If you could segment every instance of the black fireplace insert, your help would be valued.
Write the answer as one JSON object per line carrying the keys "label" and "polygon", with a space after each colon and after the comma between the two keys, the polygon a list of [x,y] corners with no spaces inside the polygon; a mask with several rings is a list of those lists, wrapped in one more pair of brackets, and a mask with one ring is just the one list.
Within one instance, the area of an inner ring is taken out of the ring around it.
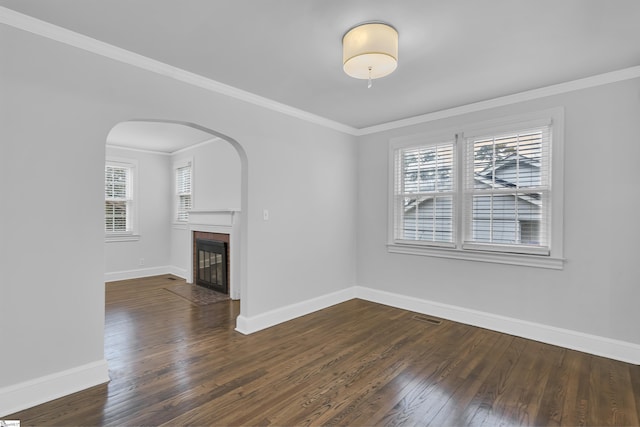
{"label": "black fireplace insert", "polygon": [[196,239],[196,284],[228,295],[227,264],[227,250],[225,242],[215,241],[210,240]]}

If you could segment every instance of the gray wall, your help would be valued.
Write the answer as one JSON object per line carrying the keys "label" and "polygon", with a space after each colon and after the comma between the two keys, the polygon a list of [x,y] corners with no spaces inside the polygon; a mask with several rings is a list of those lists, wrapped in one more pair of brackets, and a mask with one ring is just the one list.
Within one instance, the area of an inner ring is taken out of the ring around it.
{"label": "gray wall", "polygon": [[[172,156],[171,161],[174,162],[189,158],[193,160],[194,165],[193,184],[193,210],[237,209],[241,207],[241,163],[237,152],[227,141],[217,140],[182,151]],[[188,262],[189,233],[184,224],[175,224],[172,217],[170,229],[171,242],[170,251],[170,265],[173,272],[186,278],[189,267]]]}
{"label": "gray wall", "polygon": [[[140,237],[139,241],[105,242],[105,279],[118,278],[114,273],[129,272],[142,275],[147,272],[152,273],[154,268],[169,266],[170,246],[169,226],[171,215],[171,196],[173,190],[171,176],[171,166],[170,157],[164,155],[107,147],[105,155],[119,158],[134,159],[138,161],[138,182],[135,186],[138,191],[134,198],[138,213],[139,233]],[[142,258],[143,264],[139,264]]]}
{"label": "gray wall", "polygon": [[[106,136],[117,123],[136,118],[183,120],[211,128],[238,141],[248,155],[246,272],[247,288],[240,311],[247,317],[346,288],[356,284],[355,254],[356,250],[356,142],[351,136],[182,83],[5,26],[0,26],[0,49],[3,53],[0,81],[2,114],[0,168],[4,184],[2,198],[18,208],[0,210],[3,309],[0,342],[9,343],[18,351],[3,353],[0,369],[0,389],[104,359],[104,275],[103,189]],[[51,245],[51,250],[38,258],[34,269],[30,237]],[[263,222],[262,209],[269,208],[272,219]],[[53,191],[54,185],[66,188],[66,192]]]}
{"label": "gray wall", "polygon": [[[640,206],[637,185],[640,181],[640,169],[636,166],[640,155],[638,139],[640,132],[640,80],[636,79],[484,111],[366,136],[359,141],[358,259],[358,284],[362,286],[422,299],[640,344],[640,312],[636,308],[640,295],[637,242],[640,238],[640,224],[637,213]],[[387,239],[387,159],[389,138],[458,127],[465,124],[559,106],[565,107],[565,166],[564,243],[566,263],[562,271],[536,268],[388,253],[385,246]]]}

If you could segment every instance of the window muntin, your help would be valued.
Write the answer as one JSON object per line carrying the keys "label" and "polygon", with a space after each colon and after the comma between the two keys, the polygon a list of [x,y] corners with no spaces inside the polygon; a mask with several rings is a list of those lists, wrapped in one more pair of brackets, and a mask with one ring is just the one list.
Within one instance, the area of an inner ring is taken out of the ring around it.
{"label": "window muntin", "polygon": [[105,164],[105,232],[108,234],[125,234],[133,232],[132,208],[133,198],[132,180],[133,176],[132,167],[123,165],[109,164]]}
{"label": "window muntin", "polygon": [[176,215],[176,220],[180,222],[184,222],[188,221],[189,212],[192,208],[192,168],[190,163],[187,165],[176,168],[176,198],[177,202]]}

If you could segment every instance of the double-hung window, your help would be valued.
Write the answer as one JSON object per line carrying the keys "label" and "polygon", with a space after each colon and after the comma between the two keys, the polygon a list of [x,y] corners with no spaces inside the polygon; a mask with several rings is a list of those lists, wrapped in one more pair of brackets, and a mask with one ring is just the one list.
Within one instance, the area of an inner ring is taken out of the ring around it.
{"label": "double-hung window", "polygon": [[192,208],[192,162],[190,161],[183,164],[180,164],[175,167],[175,176],[176,212],[176,221],[181,222],[185,222],[188,220],[189,212]]}
{"label": "double-hung window", "polygon": [[113,238],[117,239],[120,237],[133,236],[136,232],[136,220],[134,200],[134,184],[136,177],[136,167],[135,162],[130,162],[111,160],[107,160],[105,167],[105,211],[104,222],[105,234],[108,238]]}
{"label": "double-hung window", "polygon": [[520,129],[499,133],[491,133],[465,137],[464,180],[464,214],[465,238],[462,248],[546,255],[550,254],[550,228],[551,196],[550,173],[551,129],[548,123],[527,129]]}
{"label": "double-hung window", "polygon": [[394,236],[397,242],[412,243],[426,243],[436,246],[454,247],[454,201],[455,195],[454,178],[454,140],[436,141],[414,146],[410,146],[397,150],[395,154],[395,182],[396,188],[394,197],[395,213],[395,225]]}
{"label": "double-hung window", "polygon": [[461,127],[443,133],[419,135],[392,140],[390,146],[390,202],[389,251],[396,252],[556,268],[562,268],[562,109],[556,109],[543,112]]}

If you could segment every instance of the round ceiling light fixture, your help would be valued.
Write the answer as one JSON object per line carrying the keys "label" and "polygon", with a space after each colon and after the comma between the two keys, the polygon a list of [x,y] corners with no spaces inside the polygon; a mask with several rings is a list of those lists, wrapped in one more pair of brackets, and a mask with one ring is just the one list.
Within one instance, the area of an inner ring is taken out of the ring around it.
{"label": "round ceiling light fixture", "polygon": [[380,22],[369,22],[357,26],[349,30],[343,37],[343,68],[346,74],[357,79],[368,79],[368,87],[372,86],[372,79],[380,78],[389,75],[397,68],[398,54],[398,33],[396,29],[388,24]]}

